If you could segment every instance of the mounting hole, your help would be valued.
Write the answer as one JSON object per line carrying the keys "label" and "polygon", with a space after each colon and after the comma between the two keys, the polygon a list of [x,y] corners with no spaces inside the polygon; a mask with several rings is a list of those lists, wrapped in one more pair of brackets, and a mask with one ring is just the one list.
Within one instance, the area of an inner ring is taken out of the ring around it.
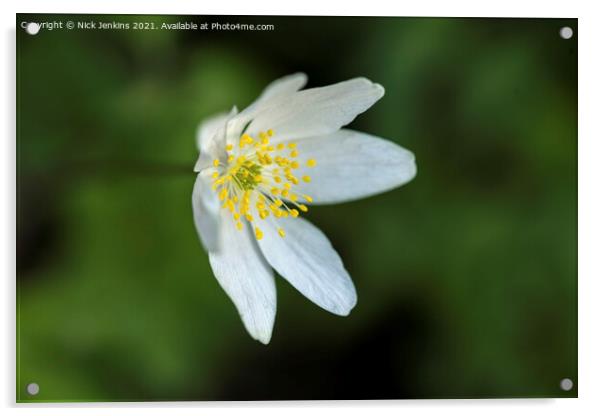
{"label": "mounting hole", "polygon": [[566,27],[562,27],[559,32],[561,38],[568,40],[568,39],[572,38],[573,34],[573,31],[571,27],[565,26]]}
{"label": "mounting hole", "polygon": [[27,33],[31,35],[35,35],[39,32],[40,28],[40,24],[34,22],[30,22],[26,25],[25,29]]}
{"label": "mounting hole", "polygon": [[40,389],[38,384],[36,383],[31,383],[29,384],[28,384],[26,389],[28,394],[34,396],[38,394]]}
{"label": "mounting hole", "polygon": [[573,381],[569,378],[565,378],[560,381],[560,388],[565,391],[569,391],[572,390],[573,386]]}

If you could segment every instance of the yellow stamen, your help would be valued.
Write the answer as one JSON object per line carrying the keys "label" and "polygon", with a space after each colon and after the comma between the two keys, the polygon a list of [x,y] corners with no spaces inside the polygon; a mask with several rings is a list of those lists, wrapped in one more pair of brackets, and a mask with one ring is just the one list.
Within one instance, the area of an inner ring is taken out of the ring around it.
{"label": "yellow stamen", "polygon": [[[302,163],[312,167],[316,165],[315,159],[298,159],[301,153],[294,142],[270,144],[271,138],[275,135],[272,129],[263,132],[259,132],[256,139],[246,133],[239,137],[239,145],[242,151],[231,153],[235,146],[231,143],[224,146],[227,153],[223,160],[217,159],[213,160],[213,165],[217,168],[212,174],[212,187],[217,194],[223,208],[228,210],[234,221],[236,229],[240,230],[244,229],[244,221],[255,224],[255,218],[264,220],[272,214],[275,219],[288,217],[297,218],[302,213],[308,212],[309,208],[305,205],[299,203],[299,199],[310,203],[314,200],[310,196],[295,193],[299,181],[310,182],[312,178],[308,175],[298,176],[293,175]],[[260,228],[251,226],[258,241],[265,235]],[[284,228],[276,228],[279,237],[285,237]]]}

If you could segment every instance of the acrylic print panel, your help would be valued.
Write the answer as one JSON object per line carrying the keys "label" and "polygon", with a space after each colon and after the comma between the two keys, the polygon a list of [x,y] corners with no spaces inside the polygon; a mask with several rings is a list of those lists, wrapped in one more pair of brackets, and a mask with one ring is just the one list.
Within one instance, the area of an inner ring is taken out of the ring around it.
{"label": "acrylic print panel", "polygon": [[573,19],[511,19],[218,16],[55,15],[17,15],[17,281],[17,400],[21,402],[78,401],[377,399],[533,397],[577,397],[577,181],[577,21]]}

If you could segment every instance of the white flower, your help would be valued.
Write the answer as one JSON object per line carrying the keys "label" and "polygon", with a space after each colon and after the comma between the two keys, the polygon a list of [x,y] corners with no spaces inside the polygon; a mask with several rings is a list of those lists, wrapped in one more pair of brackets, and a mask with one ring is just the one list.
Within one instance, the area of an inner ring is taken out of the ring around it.
{"label": "white flower", "polygon": [[340,258],[323,233],[309,222],[301,217],[310,204],[330,204],[358,199],[393,189],[410,181],[417,174],[413,153],[389,141],[363,133],[341,128],[370,107],[384,95],[384,88],[364,78],[357,78],[324,87],[299,91],[307,83],[305,74],[295,74],[277,80],[270,84],[253,104],[239,114],[235,107],[231,112],[214,116],[201,124],[198,134],[199,157],[194,169],[198,173],[192,196],[194,220],[200,238],[209,255],[210,264],[219,283],[233,301],[246,328],[252,337],[266,344],[270,341],[276,312],[276,294],[274,270],[314,303],[332,313],[346,317],[356,304],[357,296],[353,283]]}

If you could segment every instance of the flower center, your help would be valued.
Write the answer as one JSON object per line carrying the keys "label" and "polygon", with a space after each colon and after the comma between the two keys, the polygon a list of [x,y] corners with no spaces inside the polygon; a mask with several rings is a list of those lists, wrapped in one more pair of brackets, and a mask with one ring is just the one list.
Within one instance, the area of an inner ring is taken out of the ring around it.
{"label": "flower center", "polygon": [[[299,211],[307,212],[309,208],[300,201],[313,202],[309,195],[295,193],[300,180],[294,173],[301,165],[299,152],[295,142],[269,144],[274,133],[271,129],[266,132],[260,132],[257,140],[246,133],[240,137],[238,146],[226,145],[226,160],[214,159],[213,189],[223,203],[222,208],[230,211],[238,230],[243,230],[245,222],[253,228],[257,239],[263,238],[263,233],[256,220],[264,220],[271,215],[276,218],[299,217]],[[303,162],[309,167],[313,167],[317,164],[314,159],[307,159]],[[307,175],[301,177],[301,181],[310,182],[311,177]],[[285,230],[278,228],[278,232],[281,237],[285,237]]]}

